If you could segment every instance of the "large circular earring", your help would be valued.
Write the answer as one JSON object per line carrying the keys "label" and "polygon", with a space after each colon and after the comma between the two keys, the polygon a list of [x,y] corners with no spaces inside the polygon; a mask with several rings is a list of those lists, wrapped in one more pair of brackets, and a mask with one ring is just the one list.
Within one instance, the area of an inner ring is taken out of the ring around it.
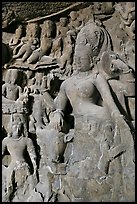
{"label": "large circular earring", "polygon": [[93,68],[94,66],[93,62],[90,63],[90,68]]}

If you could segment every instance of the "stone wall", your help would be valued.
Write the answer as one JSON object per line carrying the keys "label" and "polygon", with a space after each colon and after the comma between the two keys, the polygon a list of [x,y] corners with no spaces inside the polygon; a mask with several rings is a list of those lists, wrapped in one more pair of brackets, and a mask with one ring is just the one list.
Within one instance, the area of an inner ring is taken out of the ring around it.
{"label": "stone wall", "polygon": [[2,202],[135,202],[135,158],[134,154],[135,126],[135,6],[133,2],[20,2],[2,2],[2,9]]}

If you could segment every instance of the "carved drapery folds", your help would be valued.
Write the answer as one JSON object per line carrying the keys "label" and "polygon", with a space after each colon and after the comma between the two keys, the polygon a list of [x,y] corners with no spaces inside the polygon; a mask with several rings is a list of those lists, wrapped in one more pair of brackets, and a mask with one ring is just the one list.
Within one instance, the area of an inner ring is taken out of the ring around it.
{"label": "carved drapery folds", "polygon": [[[2,80],[2,202],[101,202],[135,202],[135,158],[134,153],[135,125],[135,29],[134,2],[113,2],[93,2],[91,3],[75,3],[61,11],[45,16],[38,16],[34,19],[17,21],[16,14],[3,17],[4,28],[3,33]],[[12,33],[8,22],[14,25]],[[5,10],[6,5],[2,4]],[[5,21],[10,16],[10,20]]]}

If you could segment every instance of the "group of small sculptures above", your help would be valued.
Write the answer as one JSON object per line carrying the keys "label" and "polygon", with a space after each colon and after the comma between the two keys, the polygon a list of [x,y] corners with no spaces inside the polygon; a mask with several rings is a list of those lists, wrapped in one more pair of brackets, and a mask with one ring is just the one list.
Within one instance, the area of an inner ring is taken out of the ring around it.
{"label": "group of small sculptures above", "polygon": [[55,23],[51,20],[45,20],[41,25],[36,22],[32,23],[28,23],[25,30],[26,35],[24,37],[24,29],[23,25],[19,25],[9,43],[9,46],[13,49],[13,54],[12,59],[9,64],[14,66],[21,67],[26,67],[33,70],[37,69],[40,66],[60,68],[61,73],[65,72],[65,66],[68,71],[66,74],[70,75],[72,71],[72,66],[74,50],[75,42],[77,34],[84,25],[84,21],[83,23],[78,17],[77,11],[72,11],[70,14],[70,23],[67,17],[61,17],[59,22]]}
{"label": "group of small sculptures above", "polygon": [[[10,67],[14,65],[16,67],[25,67],[34,70],[42,66],[52,67],[56,68],[59,67],[58,72],[62,74],[70,76],[72,72],[72,68],[73,58],[74,51],[76,38],[78,33],[81,29],[89,20],[87,17],[84,19],[82,14],[77,11],[71,11],[69,15],[64,17],[60,17],[59,22],[54,22],[53,20],[47,19],[42,23],[34,22],[28,22],[28,25],[19,24],[13,36],[10,40],[9,45],[11,47],[13,55],[10,63]],[[115,9],[118,13],[120,17],[121,21],[120,27],[133,41],[135,38],[135,11],[134,2],[126,2],[124,10],[122,4],[116,4]],[[94,15],[92,15],[92,19],[90,15],[90,21],[94,21],[95,19]],[[21,63],[24,62],[24,65]]]}
{"label": "group of small sculptures above", "polygon": [[[9,43],[13,53],[12,58],[8,63],[3,66],[2,105],[3,122],[2,127],[3,139],[2,143],[3,167],[3,201],[10,202],[34,202],[62,202],[97,201],[95,202],[110,201],[134,201],[134,167],[135,163],[134,150],[135,122],[135,78],[134,69],[129,66],[120,55],[113,51],[111,37],[105,27],[98,21],[91,19],[86,23],[80,20],[76,11],[70,11],[70,21],[65,17],[61,17],[59,22],[55,24],[52,20],[45,20],[41,26],[37,23],[28,23],[24,37],[22,24],[17,28],[15,34]],[[82,185],[82,190],[77,189]],[[129,189],[124,187],[129,185]],[[6,152],[6,147],[9,153]]]}

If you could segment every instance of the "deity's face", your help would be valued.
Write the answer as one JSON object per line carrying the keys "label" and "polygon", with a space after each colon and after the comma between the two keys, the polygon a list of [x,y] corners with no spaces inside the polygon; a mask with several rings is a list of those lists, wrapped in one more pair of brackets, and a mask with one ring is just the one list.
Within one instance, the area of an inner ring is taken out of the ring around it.
{"label": "deity's face", "polygon": [[16,35],[21,35],[23,30],[23,28],[21,24],[16,30]]}
{"label": "deity's face", "polygon": [[77,53],[75,56],[75,60],[74,58],[76,68],[77,70],[82,72],[87,71],[89,71],[91,69],[90,65],[91,63],[89,55],[82,53],[82,50],[80,54]]}
{"label": "deity's face", "polygon": [[15,139],[20,137],[22,134],[22,129],[23,131],[22,124],[21,122],[17,123],[18,122],[14,123],[13,122],[12,129],[12,138],[16,138]]}
{"label": "deity's face", "polygon": [[12,69],[11,72],[11,78],[10,76],[11,83],[15,84],[18,77],[18,70],[14,69]]}
{"label": "deity's face", "polygon": [[11,70],[7,70],[5,77],[5,82],[8,83],[10,82],[10,76]]}
{"label": "deity's face", "polygon": [[60,22],[61,26],[66,26],[67,24],[67,18],[63,17],[65,18],[60,18]]}
{"label": "deity's face", "polygon": [[128,16],[128,20],[131,20],[131,23],[134,19],[135,21],[135,11],[133,11],[129,13]]}
{"label": "deity's face", "polygon": [[78,16],[77,12],[75,11],[74,11],[70,12],[71,21],[72,20],[76,20]]}

